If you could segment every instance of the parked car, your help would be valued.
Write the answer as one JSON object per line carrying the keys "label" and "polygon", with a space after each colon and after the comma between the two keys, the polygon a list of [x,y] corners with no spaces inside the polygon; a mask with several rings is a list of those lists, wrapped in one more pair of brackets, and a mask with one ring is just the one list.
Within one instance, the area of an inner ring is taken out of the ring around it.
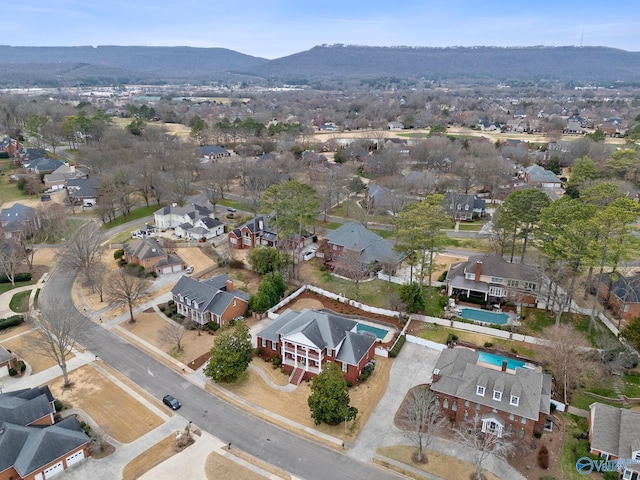
{"label": "parked car", "polygon": [[238,210],[232,207],[228,207],[227,210],[227,211],[232,212],[232,213],[237,211]]}
{"label": "parked car", "polygon": [[185,271],[187,274],[191,274],[192,273],[194,269],[193,266],[188,266],[185,270]]}
{"label": "parked car", "polygon": [[43,194],[40,199],[43,202],[52,200],[51,199],[51,195],[47,194]]}
{"label": "parked car", "polygon": [[308,251],[303,254],[303,257],[304,261],[308,261],[314,257],[316,253],[315,250],[311,250],[313,251]]}
{"label": "parked car", "polygon": [[181,407],[181,403],[174,397],[171,395],[165,395],[163,398],[163,403],[169,407],[173,410],[177,410]]}

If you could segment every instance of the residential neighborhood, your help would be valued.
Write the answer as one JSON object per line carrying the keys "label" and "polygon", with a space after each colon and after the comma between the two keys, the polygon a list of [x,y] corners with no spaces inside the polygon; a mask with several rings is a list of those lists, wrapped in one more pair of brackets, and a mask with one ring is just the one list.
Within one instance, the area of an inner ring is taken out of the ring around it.
{"label": "residential neighborhood", "polygon": [[640,116],[634,87],[622,83],[601,89],[576,89],[570,84],[525,86],[479,83],[473,96],[463,81],[398,78],[320,88],[316,84],[259,86],[249,79],[232,87],[212,82],[209,90],[191,85],[64,88],[39,97],[27,92],[0,94],[0,105],[8,120],[0,126],[0,444],[0,479],[94,478],[432,478],[517,479],[640,479],[640,373],[639,158]]}

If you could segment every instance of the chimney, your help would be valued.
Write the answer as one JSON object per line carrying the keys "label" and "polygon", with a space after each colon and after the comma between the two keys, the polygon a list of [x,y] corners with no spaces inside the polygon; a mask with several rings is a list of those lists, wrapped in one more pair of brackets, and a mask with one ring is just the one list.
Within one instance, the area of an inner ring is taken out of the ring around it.
{"label": "chimney", "polygon": [[231,279],[227,279],[229,280],[226,280],[226,291],[230,293],[234,291],[233,281]]}
{"label": "chimney", "polygon": [[433,370],[432,379],[432,383],[434,383],[438,381],[440,377],[440,370],[436,368],[436,369]]}
{"label": "chimney", "polygon": [[477,282],[481,281],[480,280],[482,267],[482,261],[480,260],[476,261],[475,276],[474,280]]}
{"label": "chimney", "polygon": [[504,360],[503,359],[501,368],[502,372],[506,372],[508,363],[507,360]]}

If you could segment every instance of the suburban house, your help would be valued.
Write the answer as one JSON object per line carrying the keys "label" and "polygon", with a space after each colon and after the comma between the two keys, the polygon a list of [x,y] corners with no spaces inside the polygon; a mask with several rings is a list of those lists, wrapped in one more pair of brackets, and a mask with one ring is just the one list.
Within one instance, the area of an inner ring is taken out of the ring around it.
{"label": "suburban house", "polygon": [[[5,348],[0,345],[0,377],[4,376],[9,374],[9,368],[11,368],[16,360],[16,356]],[[6,371],[2,372],[2,367],[6,367]]]}
{"label": "suburban house", "polygon": [[51,173],[44,176],[44,181],[46,189],[61,190],[65,188],[68,180],[74,179],[87,178],[88,174],[80,170],[76,170],[75,166],[65,163]]}
{"label": "suburban house", "polygon": [[227,274],[221,274],[203,281],[199,281],[187,276],[182,276],[171,291],[173,300],[177,307],[177,312],[189,319],[202,325],[213,322],[223,326],[226,322],[245,315],[248,308],[249,295],[242,291],[234,289],[233,281]]}
{"label": "suburban house", "polygon": [[627,320],[632,320],[640,316],[640,272],[633,275],[627,276],[619,274],[613,276],[609,274],[596,275],[595,280],[597,283],[598,296],[601,302],[613,311],[616,318],[621,318]]}
{"label": "suburban house", "polygon": [[23,166],[27,171],[32,172],[37,174],[50,173],[54,171],[64,164],[62,161],[47,157],[42,158],[37,158],[33,160],[29,160],[28,162],[23,162]]}
{"label": "suburban house", "polygon": [[373,359],[377,338],[369,332],[357,332],[358,321],[332,313],[306,309],[298,311],[288,309],[257,334],[257,344],[261,349],[263,354],[269,356],[279,356],[282,360],[282,365],[285,371],[292,372],[291,383],[299,384],[303,378],[311,378],[319,374],[324,363],[333,362],[340,366],[348,382],[356,383],[365,367]]}
{"label": "suburban house", "polygon": [[544,188],[549,188],[553,189],[562,187],[562,181],[552,172],[543,168],[538,165],[533,165],[524,169],[524,179],[527,184]]}
{"label": "suburban house", "polygon": [[334,269],[351,271],[359,268],[371,271],[381,268],[393,274],[401,262],[400,256],[394,251],[391,243],[359,224],[349,222],[344,224],[324,237],[323,246],[325,264]]}
{"label": "suburban house", "polygon": [[47,479],[89,456],[88,446],[91,440],[83,431],[76,417],[72,415],[57,423],[53,423],[55,410],[54,399],[47,386],[0,394],[0,480],[18,479],[29,480],[40,480]]}
{"label": "suburban house", "polygon": [[276,246],[278,237],[277,232],[269,227],[269,222],[270,216],[262,216],[253,218],[238,228],[234,229],[229,233],[228,238],[230,246],[235,249],[240,249],[253,248],[257,246]]}
{"label": "suburban house", "polygon": [[629,462],[634,460],[639,463],[628,463],[620,471],[622,480],[640,480],[640,413],[628,409],[611,406],[596,402],[590,405],[588,421],[589,425],[588,433],[591,453],[601,457],[606,460],[613,460],[620,459]]}
{"label": "suburban house", "polygon": [[22,147],[22,144],[16,139],[14,139],[7,135],[6,134],[0,142],[0,151],[6,151],[10,157],[14,157],[17,153]]}
{"label": "suburban house", "polygon": [[543,431],[550,411],[552,377],[532,369],[517,367],[513,370],[507,368],[506,360],[500,368],[481,362],[478,352],[465,348],[453,348],[442,351],[435,365],[432,383],[429,388],[436,396],[439,405],[444,415],[457,425],[473,420],[477,415],[482,423],[482,432],[495,434],[499,437],[506,434],[514,438],[532,437],[534,433]]}
{"label": "suburban house", "polygon": [[231,152],[220,146],[216,145],[208,145],[200,147],[200,152],[203,157],[209,160],[213,160],[218,159],[223,157],[227,157],[231,155]]}
{"label": "suburban house", "polygon": [[527,305],[533,306],[537,303],[538,281],[534,268],[521,263],[509,263],[499,254],[483,254],[470,257],[467,261],[451,265],[446,275],[447,292],[449,296],[459,296],[482,300],[487,303],[496,304],[512,301]]}
{"label": "suburban house", "polygon": [[[174,203],[160,209],[154,213],[154,219],[156,227],[164,231],[164,230],[172,228],[176,230],[176,235],[189,238],[193,237],[199,239],[203,237],[207,238],[211,238],[221,234],[225,231],[221,222],[215,219],[212,211],[206,207],[194,203],[181,207]],[[200,228],[204,230],[194,230],[192,234],[188,232],[195,228]]]}
{"label": "suburban house", "polygon": [[455,192],[447,192],[445,195],[444,206],[448,215],[458,221],[467,221],[477,219],[485,216],[485,210],[486,204],[485,200],[480,198],[476,195],[472,194],[463,194]]}
{"label": "suburban house", "polygon": [[0,225],[5,238],[12,238],[32,232],[40,228],[40,220],[36,208],[17,203],[10,207],[0,210]]}
{"label": "suburban house", "polygon": [[87,178],[74,178],[66,180],[67,195],[72,203],[86,207],[91,207],[96,205],[99,195],[99,189],[101,182],[99,178],[95,177],[89,177]]}
{"label": "suburban house", "polygon": [[28,147],[23,147],[18,150],[15,155],[16,159],[15,163],[21,166],[28,162],[33,160],[47,157],[48,154],[44,148]]}
{"label": "suburban house", "polygon": [[158,275],[168,274],[181,271],[186,268],[184,261],[176,254],[168,254],[155,239],[143,238],[141,239],[135,239],[123,245],[124,257],[127,262],[133,264],[143,266],[148,273],[154,272]]}
{"label": "suburban house", "polygon": [[387,210],[392,209],[394,194],[388,188],[372,183],[368,183],[365,189],[365,198],[368,209],[375,210]]}

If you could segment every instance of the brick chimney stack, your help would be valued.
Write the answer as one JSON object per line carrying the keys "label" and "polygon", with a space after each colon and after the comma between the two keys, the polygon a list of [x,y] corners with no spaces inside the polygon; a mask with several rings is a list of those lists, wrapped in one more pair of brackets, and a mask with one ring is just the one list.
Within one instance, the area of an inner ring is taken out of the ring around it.
{"label": "brick chimney stack", "polygon": [[234,287],[233,282],[231,279],[227,279],[229,280],[226,280],[226,291],[230,293],[234,291]]}
{"label": "brick chimney stack", "polygon": [[501,368],[502,372],[506,372],[508,363],[507,360],[504,360],[503,359]]}
{"label": "brick chimney stack", "polygon": [[440,377],[440,370],[438,369],[434,369],[432,376],[432,383],[434,383],[438,381]]}
{"label": "brick chimney stack", "polygon": [[474,280],[477,282],[481,281],[480,280],[482,267],[482,261],[480,260],[479,259],[476,263],[475,276]]}

